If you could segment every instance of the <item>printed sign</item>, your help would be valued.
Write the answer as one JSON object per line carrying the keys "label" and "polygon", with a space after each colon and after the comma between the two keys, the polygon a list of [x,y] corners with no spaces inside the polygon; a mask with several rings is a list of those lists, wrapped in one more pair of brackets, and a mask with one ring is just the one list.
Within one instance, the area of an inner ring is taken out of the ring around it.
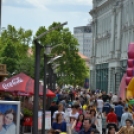
{"label": "printed sign", "polygon": [[[50,111],[46,111],[45,114],[45,130],[47,130],[51,129],[51,112]],[[38,130],[41,130],[42,128],[42,119],[43,113],[44,112],[40,111],[38,113]]]}

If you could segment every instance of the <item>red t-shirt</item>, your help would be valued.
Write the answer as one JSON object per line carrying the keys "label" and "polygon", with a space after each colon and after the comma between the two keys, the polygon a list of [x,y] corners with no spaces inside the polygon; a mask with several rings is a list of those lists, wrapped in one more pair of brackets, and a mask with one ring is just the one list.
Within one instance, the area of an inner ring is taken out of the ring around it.
{"label": "red t-shirt", "polygon": [[117,123],[117,117],[115,113],[114,112],[110,112],[107,116],[107,122],[110,123]]}

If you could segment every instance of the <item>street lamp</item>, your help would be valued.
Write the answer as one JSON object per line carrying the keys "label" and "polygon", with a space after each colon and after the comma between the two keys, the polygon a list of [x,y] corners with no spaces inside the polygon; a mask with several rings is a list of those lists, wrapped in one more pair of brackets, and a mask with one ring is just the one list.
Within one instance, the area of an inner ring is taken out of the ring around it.
{"label": "street lamp", "polygon": [[[33,42],[35,45],[35,75],[34,90],[34,98],[33,113],[33,134],[38,134],[38,106],[39,90],[39,81],[40,65],[40,56],[41,48],[43,48],[43,46],[37,41],[45,35],[67,24],[67,22],[66,22],[64,23],[63,23],[55,27],[54,27],[48,31],[45,32],[41,34],[36,38],[33,41]],[[48,55],[49,54],[51,49],[50,48],[48,45],[46,48],[46,53],[44,53],[44,85],[43,100],[43,117],[42,134],[45,134],[45,113],[46,99],[45,101],[46,93],[46,73],[47,59],[46,55]]]}
{"label": "street lamp", "polygon": [[57,56],[53,58],[52,58],[47,62],[48,66],[49,78],[49,88],[52,89],[52,84],[53,72],[52,63],[63,56],[60,55],[58,56]]}
{"label": "street lamp", "polygon": [[1,22],[2,18],[2,0],[0,0],[0,32],[1,30],[1,24],[2,20]]}

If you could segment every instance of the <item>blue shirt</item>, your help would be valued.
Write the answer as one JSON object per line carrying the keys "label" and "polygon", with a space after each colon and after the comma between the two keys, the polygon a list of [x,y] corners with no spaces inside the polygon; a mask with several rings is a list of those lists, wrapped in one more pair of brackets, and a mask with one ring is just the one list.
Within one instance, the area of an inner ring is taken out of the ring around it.
{"label": "blue shirt", "polygon": [[[52,127],[54,130],[58,129],[62,131],[60,132],[66,132],[66,122],[63,122],[59,124],[56,122],[55,121],[52,125]],[[57,134],[59,134],[58,132]]]}
{"label": "blue shirt", "polygon": [[131,113],[127,112],[126,112],[122,114],[121,120],[121,124],[122,128],[124,126],[126,126],[126,119],[128,119],[128,117],[133,119],[133,117]]}
{"label": "blue shirt", "polygon": [[5,134],[6,132],[6,131],[3,127],[1,131],[0,129],[0,134]]}
{"label": "blue shirt", "polygon": [[86,133],[84,129],[83,129],[77,134],[90,134],[92,129],[91,127]]}
{"label": "blue shirt", "polygon": [[116,117],[121,117],[123,113],[123,106],[122,105],[118,105],[116,106],[115,107],[115,114],[118,116]]}
{"label": "blue shirt", "polygon": [[11,126],[15,124],[13,123],[12,123],[8,125],[3,125],[6,130]]}
{"label": "blue shirt", "polygon": [[107,115],[110,111],[111,107],[112,106],[108,103],[104,104],[103,108],[103,112],[106,112]]}

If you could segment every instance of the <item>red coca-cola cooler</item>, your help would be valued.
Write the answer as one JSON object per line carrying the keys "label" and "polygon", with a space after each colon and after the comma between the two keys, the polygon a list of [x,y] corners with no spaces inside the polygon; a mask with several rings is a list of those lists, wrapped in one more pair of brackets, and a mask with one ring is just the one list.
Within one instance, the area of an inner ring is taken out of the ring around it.
{"label": "red coca-cola cooler", "polygon": [[32,117],[24,117],[24,120],[22,125],[25,126],[32,126],[33,125],[33,121]]}

